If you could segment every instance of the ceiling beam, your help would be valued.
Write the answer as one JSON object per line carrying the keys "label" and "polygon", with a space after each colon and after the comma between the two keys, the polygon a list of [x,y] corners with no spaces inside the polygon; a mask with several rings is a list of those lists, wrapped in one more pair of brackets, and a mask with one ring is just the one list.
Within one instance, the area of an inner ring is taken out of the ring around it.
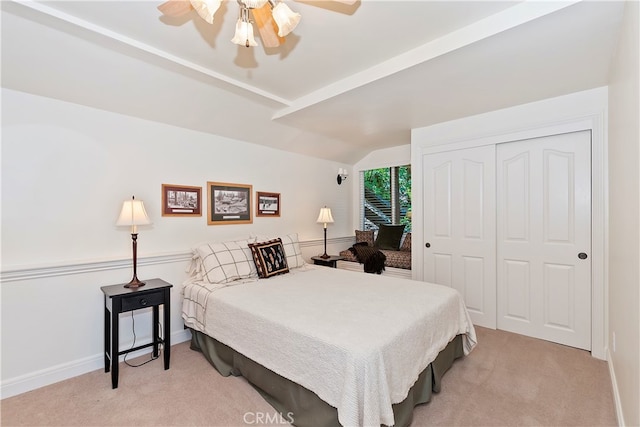
{"label": "ceiling beam", "polygon": [[556,12],[581,1],[577,0],[557,1],[550,2],[535,0],[525,0],[523,2],[413,49],[370,68],[333,83],[308,94],[293,101],[291,105],[279,111],[273,116],[274,120],[283,118],[294,113],[353,90],[448,53],[539,18]]}

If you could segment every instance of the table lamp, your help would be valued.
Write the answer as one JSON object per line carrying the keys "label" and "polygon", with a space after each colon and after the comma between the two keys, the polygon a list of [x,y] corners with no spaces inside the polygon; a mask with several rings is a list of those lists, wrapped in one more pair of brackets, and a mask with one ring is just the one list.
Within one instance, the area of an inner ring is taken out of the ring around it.
{"label": "table lamp", "polygon": [[140,281],[137,277],[137,226],[151,224],[151,222],[145,210],[143,202],[139,200],[136,200],[134,195],[131,200],[124,201],[120,215],[116,223],[117,226],[131,226],[131,231],[133,251],[133,278],[129,283],[124,286],[127,288],[137,288],[145,285],[145,283]]}
{"label": "table lamp", "polygon": [[325,207],[321,208],[319,215],[317,219],[317,223],[324,223],[324,254],[320,257],[326,259],[330,257],[327,253],[327,223],[334,223],[330,208]]}

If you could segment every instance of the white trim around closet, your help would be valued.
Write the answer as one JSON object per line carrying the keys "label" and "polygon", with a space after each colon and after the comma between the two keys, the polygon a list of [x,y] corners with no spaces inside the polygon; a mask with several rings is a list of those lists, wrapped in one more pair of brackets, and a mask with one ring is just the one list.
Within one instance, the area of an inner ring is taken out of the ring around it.
{"label": "white trim around closet", "polygon": [[[607,227],[607,140],[606,136],[608,88],[604,87],[465,118],[428,127],[412,130],[411,158],[412,168],[412,208],[415,219],[423,217],[422,157],[426,154],[475,147],[585,130],[590,130],[592,134],[592,249],[592,356],[605,360],[607,348]],[[417,221],[413,225],[413,248],[412,252],[413,278],[421,281],[423,277],[424,243],[424,226]]]}

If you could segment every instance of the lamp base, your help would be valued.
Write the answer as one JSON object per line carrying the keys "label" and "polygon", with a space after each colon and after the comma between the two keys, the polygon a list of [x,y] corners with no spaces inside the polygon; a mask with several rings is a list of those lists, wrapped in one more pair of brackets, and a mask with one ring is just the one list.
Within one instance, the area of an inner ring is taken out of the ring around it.
{"label": "lamp base", "polygon": [[327,254],[327,233],[326,222],[324,225],[324,252],[321,256],[320,254],[320,258],[326,259],[330,258],[330,255]]}
{"label": "lamp base", "polygon": [[130,282],[123,286],[126,288],[138,288],[145,285],[145,282],[140,281],[137,277],[137,233],[131,233],[132,239],[133,261],[133,277]]}
{"label": "lamp base", "polygon": [[124,285],[125,288],[137,288],[141,287],[145,285],[145,282],[140,281],[137,277],[134,277],[130,282]]}

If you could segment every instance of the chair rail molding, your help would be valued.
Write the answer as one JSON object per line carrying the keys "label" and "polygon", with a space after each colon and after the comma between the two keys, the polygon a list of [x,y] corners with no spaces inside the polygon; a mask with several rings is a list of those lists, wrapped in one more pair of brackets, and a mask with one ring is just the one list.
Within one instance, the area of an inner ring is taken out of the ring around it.
{"label": "chair rail molding", "polygon": [[[130,257],[125,258],[83,261],[72,263],[67,263],[13,267],[0,271],[0,283],[5,283],[36,279],[89,273],[110,270],[117,270],[125,268],[131,268],[132,261]],[[137,263],[138,267],[163,264],[186,262],[190,261],[193,253],[189,250],[154,255],[142,257],[138,257]],[[351,245],[353,242],[353,236],[329,238],[327,243],[336,244],[346,244]],[[300,247],[310,247],[321,246],[325,243],[323,239],[313,239],[311,240],[300,241]]]}

